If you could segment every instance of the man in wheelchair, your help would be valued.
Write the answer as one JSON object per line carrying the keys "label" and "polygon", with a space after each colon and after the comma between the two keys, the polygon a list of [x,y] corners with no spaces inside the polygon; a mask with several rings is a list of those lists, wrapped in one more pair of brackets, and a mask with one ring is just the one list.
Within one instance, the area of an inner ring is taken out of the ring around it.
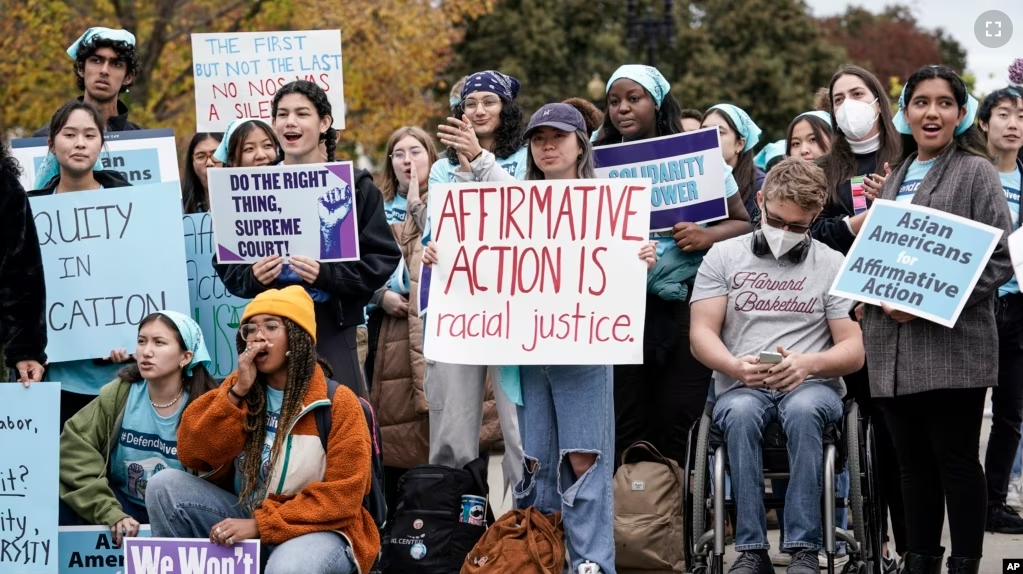
{"label": "man in wheelchair", "polygon": [[829,194],[823,171],[813,163],[790,157],[771,169],[757,198],[763,218],[754,232],[715,244],[706,255],[697,275],[691,305],[691,343],[694,356],[714,371],[714,424],[723,431],[737,511],[734,549],[741,553],[729,570],[730,574],[772,574],[765,514],[762,441],[766,424],[777,421],[784,429],[792,474],[785,501],[783,549],[795,552],[787,574],[818,574],[823,532],[822,523],[823,428],[840,419],[845,388],[841,376],[857,371],[865,362],[860,328],[850,317],[852,302],[827,293],[843,262],[842,255],[810,237],[808,232],[825,205]]}

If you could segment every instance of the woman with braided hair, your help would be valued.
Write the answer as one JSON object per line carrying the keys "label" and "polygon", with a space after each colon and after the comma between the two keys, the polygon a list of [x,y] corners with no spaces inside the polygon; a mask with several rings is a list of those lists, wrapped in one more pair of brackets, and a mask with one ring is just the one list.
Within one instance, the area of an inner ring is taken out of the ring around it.
{"label": "woman with braided hair", "polygon": [[[371,488],[371,441],[361,405],[353,393],[342,386],[328,399],[329,366],[318,357],[314,303],[304,288],[293,286],[261,292],[245,309],[237,338],[239,354],[238,370],[227,377],[220,388],[199,398],[183,412],[178,433],[178,459],[189,469],[210,473],[209,482],[185,472],[165,470],[154,477],[145,495],[154,537],[210,538],[211,542],[229,546],[246,539],[260,539],[266,550],[262,556],[266,574],[306,573],[341,574],[368,572],[381,548],[376,523],[361,503]],[[329,406],[333,423],[324,450],[313,413],[316,408]]]}
{"label": "woman with braided hair", "polygon": [[[383,287],[401,259],[401,254],[385,218],[383,197],[368,171],[353,168],[353,189],[347,188],[341,193],[340,209],[354,205],[358,229],[360,259],[356,261],[324,263],[310,257],[292,256],[287,259],[279,255],[269,256],[252,265],[215,265],[217,272],[229,292],[238,297],[251,298],[266,290],[298,285],[305,289],[314,302],[317,326],[317,351],[332,367],[339,381],[364,398],[368,395],[357,353],[357,327],[364,322],[364,309],[378,289]],[[312,82],[300,80],[287,84],[278,90],[272,101],[273,127],[280,142],[283,158],[275,162],[287,165],[318,164],[335,161],[337,132],[333,127],[332,107],[324,90]]]}

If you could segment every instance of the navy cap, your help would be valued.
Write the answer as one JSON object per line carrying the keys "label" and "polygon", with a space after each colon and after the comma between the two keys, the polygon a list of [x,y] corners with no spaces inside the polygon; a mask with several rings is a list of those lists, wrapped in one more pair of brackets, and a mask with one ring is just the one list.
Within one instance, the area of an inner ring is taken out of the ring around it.
{"label": "navy cap", "polygon": [[544,106],[534,113],[529,122],[526,132],[527,137],[536,129],[547,126],[566,132],[587,131],[585,121],[581,113],[574,107],[568,104],[560,103],[552,103]]}

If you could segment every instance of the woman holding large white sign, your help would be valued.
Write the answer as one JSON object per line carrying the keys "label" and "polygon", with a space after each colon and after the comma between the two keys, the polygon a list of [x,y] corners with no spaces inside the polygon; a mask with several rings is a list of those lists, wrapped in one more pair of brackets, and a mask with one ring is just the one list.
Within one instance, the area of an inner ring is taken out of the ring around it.
{"label": "woman holding large white sign", "polygon": [[[353,169],[354,190],[348,190],[354,197],[358,228],[360,260],[340,263],[322,263],[310,257],[292,256],[286,265],[283,255],[272,256],[252,265],[216,265],[217,271],[228,290],[237,297],[252,298],[265,290],[300,284],[315,302],[318,352],[332,367],[339,381],[364,398],[367,394],[357,353],[356,327],[364,322],[364,308],[377,289],[384,285],[400,259],[400,253],[384,217],[382,196],[368,171]],[[281,145],[284,165],[322,164],[321,143],[326,146],[327,161],[333,163],[338,133],[332,126],[332,108],[325,92],[311,81],[295,81],[284,86],[275,95],[272,104],[273,126]],[[348,206],[353,204],[349,195]]]}
{"label": "woman holding large white sign", "polygon": [[[519,367],[519,389],[509,389],[508,396],[521,396],[522,403],[518,408],[525,460],[525,475],[514,491],[517,508],[534,506],[546,514],[562,512],[572,572],[588,561],[595,564],[606,574],[615,573],[613,488],[612,483],[613,461],[609,458],[614,447],[614,419],[613,374],[611,365],[524,365]],[[545,105],[533,115],[526,132],[528,147],[526,180],[570,180],[595,178],[593,154],[582,115],[572,105],[558,103]],[[651,269],[656,261],[655,247],[652,241],[641,249],[639,256]],[[423,257],[424,263],[436,263],[436,249],[432,242]],[[571,486],[562,482],[566,469],[576,478]],[[575,502],[565,503],[569,496]]]}
{"label": "woman holding large white sign", "polygon": [[[998,343],[994,309],[998,290],[1013,274],[1006,239],[1011,230],[1010,216],[998,175],[986,155],[986,149],[974,122],[977,106],[960,76],[945,66],[929,66],[916,71],[905,84],[894,126],[902,133],[905,158],[884,184],[880,198],[929,207],[1005,230],[952,328],[886,306],[866,305],[862,319],[872,398],[887,398],[883,407],[900,463],[908,539],[904,558],[906,572],[935,572],[940,569],[944,551],[940,542],[946,504],[952,537],[949,572],[977,574],[982,556],[987,504],[985,475],[979,460],[979,443],[986,391],[997,383]],[[907,212],[891,232],[913,240],[905,249],[911,255],[914,242],[924,245],[919,249],[936,255],[952,233]],[[916,287],[908,279],[917,258],[900,255],[898,263],[906,268],[902,289]],[[962,253],[958,262],[965,263],[982,253]],[[889,281],[890,274],[876,280]],[[925,282],[931,285],[934,273]]]}
{"label": "woman holding large white sign", "polygon": [[[71,192],[131,186],[118,172],[111,170],[93,170],[104,144],[103,122],[99,112],[90,104],[74,99],[60,108],[50,120],[48,146],[59,167],[59,173],[42,188],[28,193],[29,198]],[[61,382],[61,426],[98,395],[101,387],[114,379],[121,363],[132,359],[124,348],[112,350],[109,357],[48,363],[44,380]]]}
{"label": "woman holding large white sign", "polygon": [[[750,232],[749,216],[738,193],[738,187],[728,166],[724,173],[728,218],[707,226],[683,221],[676,222],[670,232],[653,234],[659,257],[657,267],[649,274],[644,339],[644,365],[616,365],[615,372],[616,462],[627,448],[639,441],[651,442],[664,456],[684,464],[689,429],[704,411],[712,372],[693,358],[690,347],[688,294],[704,253],[716,242]],[[656,68],[639,65],[626,65],[617,70],[606,85],[607,116],[594,143],[595,147],[626,142],[636,142],[681,133],[680,105],[670,92],[670,84]]]}

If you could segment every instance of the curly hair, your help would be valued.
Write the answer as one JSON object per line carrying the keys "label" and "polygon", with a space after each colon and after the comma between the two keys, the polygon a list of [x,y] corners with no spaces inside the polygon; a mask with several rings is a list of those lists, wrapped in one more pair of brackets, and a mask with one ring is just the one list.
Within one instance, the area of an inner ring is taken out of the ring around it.
{"label": "curly hair", "polygon": [[86,63],[90,57],[94,56],[99,49],[110,48],[117,54],[117,61],[125,63],[126,77],[131,77],[130,81],[120,87],[120,93],[127,92],[130,87],[144,71],[135,46],[125,42],[106,39],[94,36],[79,46],[76,59],[73,66],[73,71],[78,89],[84,91],[85,87],[84,73]]}
{"label": "curly hair", "polygon": [[[502,109],[499,116],[499,124],[494,133],[494,149],[490,150],[497,158],[502,159],[510,157],[516,153],[524,144],[524,114],[522,110],[514,100],[509,101],[502,98]],[[457,150],[448,147],[445,154],[452,166],[459,163]],[[464,105],[460,103],[455,111],[455,116],[460,117],[465,113]]]}
{"label": "curly hair", "polygon": [[208,209],[208,193],[196,171],[192,159],[196,147],[205,140],[212,139],[219,143],[223,137],[223,133],[202,132],[194,135],[188,146],[184,164],[184,172],[181,184],[184,213],[189,214],[200,212],[203,208]]}
{"label": "curly hair", "polygon": [[[219,386],[217,382],[203,365],[193,367],[191,375],[182,374],[182,386],[190,394],[184,406],[186,407],[205,392],[217,389]],[[175,339],[181,350],[186,350],[185,342],[173,320],[169,317],[160,313],[152,313],[143,319],[139,326],[139,331],[148,324],[158,322],[171,329],[176,335]],[[133,363],[119,369],[117,375],[122,381],[132,383],[143,380],[138,364]]]}
{"label": "curly hair", "polygon": [[[310,334],[288,318],[282,316],[281,321],[286,329],[288,357],[287,362],[287,373],[281,410],[274,442],[271,449],[268,468],[274,469],[287,433],[282,431],[290,427],[300,412],[317,365],[323,369],[325,376],[330,377],[333,373],[329,365],[318,357],[315,344]],[[238,501],[250,511],[259,506],[261,498],[257,492],[261,485],[260,475],[268,422],[266,407],[266,395],[267,377],[262,373],[257,373],[255,383],[244,397],[248,410],[243,426],[248,436],[242,453],[241,468],[242,489]],[[236,347],[239,354],[246,348],[246,342],[239,333],[236,337]]]}
{"label": "curly hair", "polygon": [[563,103],[571,105],[578,110],[584,119],[588,134],[598,130],[604,119],[604,114],[599,108],[589,101],[583,98],[573,97],[563,101]]}
{"label": "curly hair", "polygon": [[22,172],[20,165],[10,152],[4,139],[2,131],[0,131],[0,179],[9,179],[16,182]]}
{"label": "curly hair", "polygon": [[[319,118],[330,117],[333,122],[332,106],[324,90],[314,83],[306,80],[296,80],[285,85],[275,94],[272,103],[272,116],[276,118],[280,101],[285,95],[296,94],[304,96],[314,105]],[[327,155],[327,162],[334,162],[338,135],[337,130],[331,126],[327,128],[326,132],[320,134],[320,140],[325,143]]]}
{"label": "curly hair", "polygon": [[832,102],[829,89],[825,87],[821,87],[815,92],[813,105],[815,110],[824,111],[830,114],[833,113]]}

